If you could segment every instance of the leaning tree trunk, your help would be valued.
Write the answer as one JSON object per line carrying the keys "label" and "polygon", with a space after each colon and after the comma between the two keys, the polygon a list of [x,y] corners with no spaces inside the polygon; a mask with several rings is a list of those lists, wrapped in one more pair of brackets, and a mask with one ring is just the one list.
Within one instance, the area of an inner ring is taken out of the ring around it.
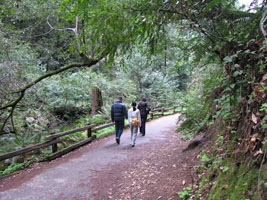
{"label": "leaning tree trunk", "polygon": [[103,103],[101,91],[99,88],[95,87],[94,86],[91,90],[92,98],[92,115],[96,115],[99,110],[100,112],[102,105],[103,107]]}

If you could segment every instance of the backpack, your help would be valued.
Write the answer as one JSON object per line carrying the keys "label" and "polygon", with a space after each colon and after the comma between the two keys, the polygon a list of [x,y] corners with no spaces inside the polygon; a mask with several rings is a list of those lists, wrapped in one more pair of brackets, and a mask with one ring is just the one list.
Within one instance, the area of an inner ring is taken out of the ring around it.
{"label": "backpack", "polygon": [[149,112],[151,109],[150,110],[150,105],[149,105],[146,103],[139,103],[139,107],[138,105],[140,111],[140,115],[143,116],[145,116],[149,114]]}

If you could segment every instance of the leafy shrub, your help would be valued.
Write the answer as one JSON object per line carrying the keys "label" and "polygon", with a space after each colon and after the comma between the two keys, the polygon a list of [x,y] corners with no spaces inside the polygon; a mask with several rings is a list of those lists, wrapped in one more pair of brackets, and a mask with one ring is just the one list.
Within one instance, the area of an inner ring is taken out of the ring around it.
{"label": "leafy shrub", "polygon": [[183,199],[184,200],[188,199],[189,197],[193,192],[192,188],[190,187],[184,187],[182,192],[178,192],[179,197]]}

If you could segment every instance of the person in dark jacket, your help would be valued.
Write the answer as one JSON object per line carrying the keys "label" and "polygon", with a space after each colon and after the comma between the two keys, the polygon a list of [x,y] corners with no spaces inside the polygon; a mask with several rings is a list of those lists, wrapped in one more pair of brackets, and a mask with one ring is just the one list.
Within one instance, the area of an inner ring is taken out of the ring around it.
{"label": "person in dark jacket", "polygon": [[148,105],[147,101],[146,103],[146,99],[144,96],[141,101],[140,101],[138,105],[138,109],[140,110],[141,119],[140,134],[143,136],[145,136],[145,126],[147,118],[147,116],[149,113],[150,109],[150,105]]}
{"label": "person in dark jacket", "polygon": [[119,146],[120,142],[120,138],[122,134],[124,127],[124,119],[127,119],[128,117],[128,115],[127,110],[125,104],[122,103],[122,97],[118,97],[118,100],[112,105],[111,110],[111,116],[112,122],[116,122],[115,123],[116,141]]}

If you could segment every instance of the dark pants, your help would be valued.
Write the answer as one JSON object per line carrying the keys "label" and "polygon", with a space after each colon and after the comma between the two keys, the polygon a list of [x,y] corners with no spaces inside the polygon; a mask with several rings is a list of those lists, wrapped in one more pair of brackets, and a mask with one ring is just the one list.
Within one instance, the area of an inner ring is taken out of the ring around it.
{"label": "dark pants", "polygon": [[124,119],[123,121],[119,120],[117,121],[116,119],[115,124],[115,129],[116,135],[116,139],[120,139],[121,136],[124,128]]}
{"label": "dark pants", "polygon": [[141,116],[141,120],[140,133],[143,135],[145,135],[145,126],[147,118],[147,116]]}

